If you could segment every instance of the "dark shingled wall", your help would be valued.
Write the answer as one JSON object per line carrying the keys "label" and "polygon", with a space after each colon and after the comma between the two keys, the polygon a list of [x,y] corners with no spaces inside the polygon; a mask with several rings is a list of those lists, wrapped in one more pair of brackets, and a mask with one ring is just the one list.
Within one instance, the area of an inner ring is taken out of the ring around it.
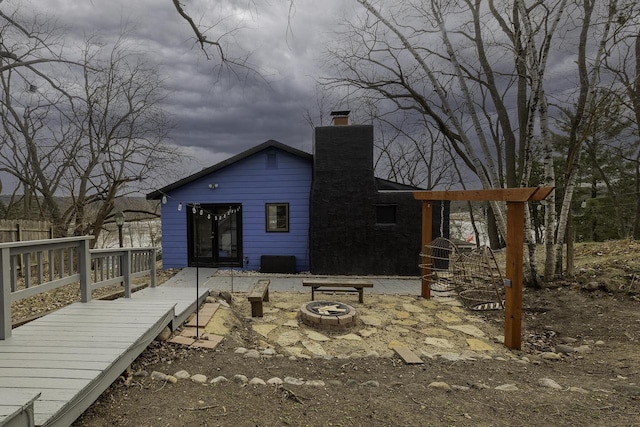
{"label": "dark shingled wall", "polygon": [[[310,252],[311,272],[315,274],[382,275],[419,275],[418,267],[421,239],[421,202],[415,200],[410,192],[378,193],[373,168],[373,127],[368,125],[316,127],[314,138],[314,163],[310,210]],[[376,224],[376,207],[379,203],[396,205],[396,224]],[[434,238],[440,235],[440,203],[434,205]],[[445,236],[448,236],[448,208],[445,217]]]}

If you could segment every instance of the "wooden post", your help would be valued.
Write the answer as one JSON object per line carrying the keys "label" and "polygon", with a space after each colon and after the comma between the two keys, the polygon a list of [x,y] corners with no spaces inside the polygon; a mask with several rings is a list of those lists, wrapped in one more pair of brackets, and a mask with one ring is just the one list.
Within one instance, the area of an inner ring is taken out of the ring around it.
{"label": "wooden post", "polygon": [[151,254],[151,263],[150,267],[151,271],[150,285],[151,289],[156,287],[156,280],[157,270],[156,265],[157,249],[154,247]]}
{"label": "wooden post", "polygon": [[507,280],[505,288],[505,311],[504,344],[507,348],[520,350],[521,346],[521,330],[523,287],[524,223],[524,214],[525,206],[524,202],[507,202],[507,234],[506,263],[506,272],[505,276]]}
{"label": "wooden post", "polygon": [[125,252],[121,255],[122,268],[121,272],[123,276],[124,292],[124,298],[131,298],[131,285],[132,281],[131,274],[131,249],[125,249]]}
{"label": "wooden post", "polygon": [[[23,255],[21,254],[16,257],[16,263],[15,267],[16,269],[15,274],[17,279],[17,273],[18,271],[23,272]],[[22,240],[22,230],[20,222],[16,222],[16,242],[21,242]]]}
{"label": "wooden post", "polygon": [[10,337],[12,332],[11,313],[11,275],[10,252],[10,248],[2,248],[0,251],[0,340],[4,340]]}
{"label": "wooden post", "polygon": [[[429,200],[424,200],[422,203],[422,240],[421,254],[424,250],[426,245],[432,241],[432,220],[433,202]],[[423,298],[430,299],[431,271],[431,266],[424,264],[421,270],[421,295]],[[425,259],[421,259],[422,264]]]}
{"label": "wooden post", "polygon": [[[79,241],[78,252],[78,269],[80,284],[81,298],[81,302],[86,303],[90,301],[92,297],[91,286],[91,256],[89,248],[89,239],[84,239]],[[69,274],[71,274],[72,270],[70,265]]]}

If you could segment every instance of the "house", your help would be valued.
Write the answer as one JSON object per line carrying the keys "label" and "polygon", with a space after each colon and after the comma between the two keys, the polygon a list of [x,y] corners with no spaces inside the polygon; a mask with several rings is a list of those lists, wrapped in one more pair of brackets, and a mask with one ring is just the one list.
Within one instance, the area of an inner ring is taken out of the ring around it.
{"label": "house", "polygon": [[[354,274],[417,275],[421,242],[421,204],[413,198],[412,192],[417,188],[376,178],[373,169],[373,125],[348,125],[345,121],[348,112],[336,112],[333,126],[317,127],[314,133],[314,151],[313,155],[271,140],[147,195],[148,199],[161,200],[163,268],[181,268],[187,266],[238,267],[265,272],[311,272],[317,274]],[[448,235],[448,204],[434,209],[433,236]]]}

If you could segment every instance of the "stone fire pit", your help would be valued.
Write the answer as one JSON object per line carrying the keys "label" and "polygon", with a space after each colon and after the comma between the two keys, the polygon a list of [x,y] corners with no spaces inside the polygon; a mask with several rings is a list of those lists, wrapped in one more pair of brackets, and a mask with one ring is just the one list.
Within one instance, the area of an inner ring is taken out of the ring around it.
{"label": "stone fire pit", "polygon": [[356,325],[357,318],[355,309],[348,305],[336,302],[326,301],[313,301],[302,305],[299,311],[299,316],[302,322],[308,326],[318,329],[325,330],[343,330],[348,329]]}

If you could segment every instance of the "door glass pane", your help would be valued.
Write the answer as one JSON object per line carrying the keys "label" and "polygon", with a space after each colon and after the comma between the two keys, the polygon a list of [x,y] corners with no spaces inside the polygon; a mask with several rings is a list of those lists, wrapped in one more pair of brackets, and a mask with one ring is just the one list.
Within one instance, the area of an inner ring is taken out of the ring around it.
{"label": "door glass pane", "polygon": [[236,212],[229,213],[226,213],[223,217],[218,219],[218,258],[236,258],[238,255],[237,228]]}
{"label": "door glass pane", "polygon": [[197,229],[197,235],[196,246],[194,252],[201,260],[205,258],[211,258],[213,254],[212,235],[212,224],[210,220],[208,220],[206,215],[201,216],[198,214],[194,215],[195,225]]}

